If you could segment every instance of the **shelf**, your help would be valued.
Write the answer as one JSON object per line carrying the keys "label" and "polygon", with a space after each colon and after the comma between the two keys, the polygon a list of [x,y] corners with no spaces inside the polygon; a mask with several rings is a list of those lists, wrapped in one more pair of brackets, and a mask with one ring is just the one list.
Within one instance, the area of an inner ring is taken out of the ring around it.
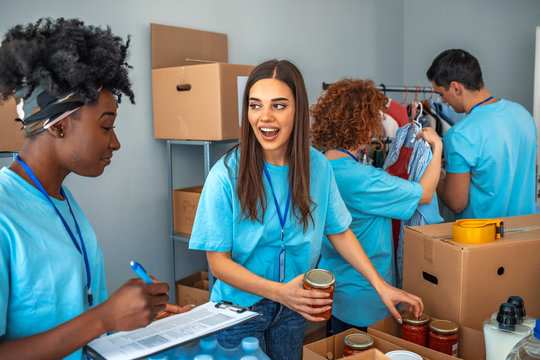
{"label": "shelf", "polygon": [[[230,139],[228,140],[166,140],[167,146],[167,159],[168,181],[168,191],[170,219],[169,231],[171,243],[172,271],[172,280],[171,284],[175,284],[176,280],[176,259],[175,246],[177,241],[185,243],[189,243],[190,234],[175,232],[174,229],[172,198],[173,182],[173,170],[172,147],[179,145],[182,146],[186,145],[191,146],[203,146],[204,158],[204,180],[207,177],[213,164],[213,159],[211,145],[228,144],[233,144],[238,143],[238,139]],[[208,269],[209,277],[209,286],[211,291],[214,282],[214,278],[211,273],[210,269]],[[170,297],[176,299],[175,286],[171,286]]]}

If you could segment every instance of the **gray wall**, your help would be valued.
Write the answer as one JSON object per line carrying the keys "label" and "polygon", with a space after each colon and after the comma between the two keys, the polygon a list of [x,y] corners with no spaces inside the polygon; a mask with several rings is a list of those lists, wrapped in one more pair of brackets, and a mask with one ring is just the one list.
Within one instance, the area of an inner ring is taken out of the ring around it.
{"label": "gray wall", "polygon": [[[166,0],[81,1],[53,0],[46,2],[22,0],[3,3],[0,15],[0,33],[4,33],[11,25],[33,21],[42,16],[78,17],[91,24],[110,25],[114,32],[124,37],[131,33],[130,62],[133,66],[132,76],[137,104],[121,103],[116,129],[123,146],[102,176],[96,179],[70,176],[67,183],[94,226],[104,253],[109,291],[113,291],[133,275],[128,265],[129,260],[137,258],[157,279],[170,280],[171,274],[165,143],[152,137],[152,119],[150,52],[150,22],[227,33],[229,41],[229,59],[231,63],[256,64],[269,58],[286,58],[295,62],[303,72],[311,103],[319,96],[322,81],[335,81],[344,76],[369,78],[388,84],[426,85],[425,70],[435,55],[446,47],[465,47],[478,56],[485,69],[487,82],[496,96],[502,96],[521,102],[532,111],[533,46],[534,26],[540,22],[540,2],[535,0],[506,1],[350,0],[327,1],[323,0],[231,1],[209,0],[194,1]],[[202,149],[184,146],[175,149],[176,188],[202,183]],[[206,265],[203,254],[188,252],[186,245],[178,243],[178,277],[204,269]]]}

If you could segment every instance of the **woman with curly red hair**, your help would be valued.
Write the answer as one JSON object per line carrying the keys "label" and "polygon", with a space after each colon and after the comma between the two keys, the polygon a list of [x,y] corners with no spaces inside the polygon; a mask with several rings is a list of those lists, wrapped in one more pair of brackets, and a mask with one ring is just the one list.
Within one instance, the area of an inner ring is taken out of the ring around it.
{"label": "woman with curly red hair", "polygon": [[[344,79],[331,85],[312,108],[312,137],[313,146],[324,152],[331,164],[340,193],[353,219],[350,228],[354,233],[368,256],[377,270],[389,284],[395,284],[395,272],[391,225],[391,218],[406,220],[411,217],[418,205],[431,202],[439,178],[442,150],[442,141],[432,128],[424,128],[420,136],[431,146],[433,158],[418,183],[395,177],[378,168],[359,162],[360,153],[368,148],[372,140],[383,134],[382,118],[386,108],[387,98],[377,90],[372,80],[362,80]],[[336,284],[331,322],[332,332],[337,333],[352,327],[365,328],[390,315],[386,307],[381,301],[375,289],[338,254],[328,239],[324,239],[320,267],[331,270],[336,276]]]}

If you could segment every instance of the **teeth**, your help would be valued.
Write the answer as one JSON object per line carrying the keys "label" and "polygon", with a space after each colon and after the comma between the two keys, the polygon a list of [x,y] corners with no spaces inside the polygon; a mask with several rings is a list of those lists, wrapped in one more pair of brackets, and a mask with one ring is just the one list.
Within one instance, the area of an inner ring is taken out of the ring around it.
{"label": "teeth", "polygon": [[279,130],[280,129],[270,128],[260,128],[260,130],[265,134],[263,135],[271,136],[276,134]]}

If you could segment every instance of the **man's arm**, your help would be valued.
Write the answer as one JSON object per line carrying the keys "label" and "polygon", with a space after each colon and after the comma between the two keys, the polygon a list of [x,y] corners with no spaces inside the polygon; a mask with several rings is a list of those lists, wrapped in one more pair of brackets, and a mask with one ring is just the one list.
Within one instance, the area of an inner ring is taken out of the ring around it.
{"label": "man's arm", "polygon": [[465,173],[448,173],[443,177],[442,175],[437,187],[437,193],[439,197],[447,207],[456,213],[461,213],[467,205],[469,201],[470,171]]}

